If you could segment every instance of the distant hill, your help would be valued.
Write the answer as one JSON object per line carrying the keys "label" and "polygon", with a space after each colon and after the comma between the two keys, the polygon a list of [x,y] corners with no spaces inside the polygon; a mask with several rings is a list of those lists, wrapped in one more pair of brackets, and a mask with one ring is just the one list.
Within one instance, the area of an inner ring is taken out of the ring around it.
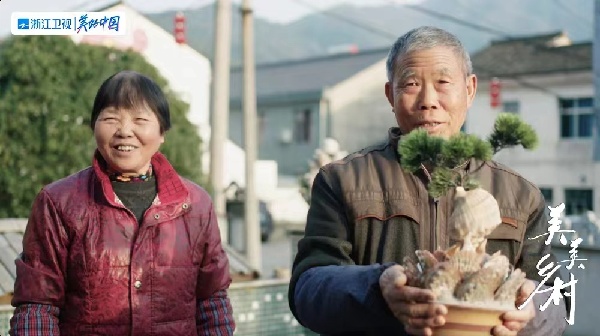
{"label": "distant hill", "polygon": [[[564,30],[574,41],[591,40],[593,35],[593,1],[585,0],[505,0],[501,1],[483,0],[426,0],[420,7],[455,17],[463,21],[464,25],[430,14],[421,13],[409,7],[396,5],[372,7],[359,7],[348,5],[335,7],[323,13],[315,13],[285,25],[271,22],[255,17],[256,61],[261,63],[310,57],[329,53],[333,50],[341,51],[354,44],[359,50],[388,47],[396,37],[412,28],[423,25],[432,25],[447,29],[460,37],[470,51],[475,51],[485,46],[493,39],[500,39],[510,36],[520,36]],[[186,12],[187,37],[189,45],[211,59],[213,54],[214,14],[214,7],[211,5]],[[238,7],[234,7],[232,18],[232,65],[238,65],[241,61],[241,15]],[[156,14],[146,14],[147,17],[168,31],[172,31],[175,12],[165,12]],[[329,12],[374,28],[375,33],[327,15]],[[465,26],[469,24],[484,26],[500,32],[496,33],[487,32],[482,29]]]}

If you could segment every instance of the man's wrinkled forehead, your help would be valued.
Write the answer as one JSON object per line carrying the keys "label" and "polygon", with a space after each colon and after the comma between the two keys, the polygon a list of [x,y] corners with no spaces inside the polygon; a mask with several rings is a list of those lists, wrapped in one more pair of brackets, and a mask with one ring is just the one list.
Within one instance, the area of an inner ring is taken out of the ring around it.
{"label": "man's wrinkled forehead", "polygon": [[[399,54],[393,64],[393,68],[392,75],[394,79],[404,80],[413,76],[415,76],[415,72],[410,66],[406,64],[410,58],[413,53],[424,50],[414,50],[404,54]],[[437,75],[444,76],[450,75],[454,73],[458,70],[466,77],[469,75],[463,58],[460,53],[453,49],[449,47],[441,47],[444,48],[448,48],[452,53],[454,57],[454,61],[457,63],[458,67],[456,70],[452,69],[447,65],[441,65],[437,68],[431,70]]]}

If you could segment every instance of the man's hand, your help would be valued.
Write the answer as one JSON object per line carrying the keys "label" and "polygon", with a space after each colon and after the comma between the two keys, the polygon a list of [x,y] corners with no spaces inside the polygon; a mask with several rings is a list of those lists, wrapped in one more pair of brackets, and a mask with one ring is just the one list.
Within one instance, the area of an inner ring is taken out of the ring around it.
{"label": "man's hand", "polygon": [[431,328],[441,326],[445,323],[444,315],[447,314],[447,308],[443,305],[433,303],[435,297],[432,291],[409,286],[406,286],[407,278],[401,265],[396,265],[386,269],[382,274],[379,280],[380,287],[384,298],[395,317],[399,319],[404,325],[407,333],[414,335],[423,335],[430,336],[434,333]]}
{"label": "man's hand", "polygon": [[[535,317],[535,312],[533,300],[531,300],[523,309],[507,312],[502,315],[503,324],[495,327],[493,331],[493,336],[516,336],[520,330],[524,328],[527,323]],[[535,283],[528,279],[520,288],[516,301],[516,307],[522,305],[536,288]]]}

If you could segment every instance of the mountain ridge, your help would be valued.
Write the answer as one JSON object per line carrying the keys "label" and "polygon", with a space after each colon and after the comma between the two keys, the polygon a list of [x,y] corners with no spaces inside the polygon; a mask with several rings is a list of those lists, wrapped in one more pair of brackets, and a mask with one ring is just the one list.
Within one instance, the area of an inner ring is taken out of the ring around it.
{"label": "mountain ridge", "polygon": [[[347,52],[386,48],[392,44],[396,37],[417,26],[432,25],[446,29],[458,36],[472,54],[495,40],[565,31],[574,42],[589,41],[593,35],[593,2],[582,0],[571,0],[570,13],[558,7],[558,2],[526,0],[485,1],[475,0],[428,0],[417,6],[392,5],[361,7],[345,4],[334,7],[322,12],[316,12],[286,24],[276,23],[254,16],[255,57],[258,64],[321,56],[337,52]],[[187,44],[212,60],[214,33],[214,5],[202,7],[185,11]],[[232,12],[232,66],[239,66],[241,62],[241,15],[238,6],[234,6]],[[173,31],[174,10],[161,13],[144,14],[152,21],[168,31]],[[583,21],[587,16],[592,24],[588,25]],[[344,17],[343,21],[332,16]],[[369,30],[359,26],[369,26]],[[448,14],[455,19],[448,19]],[[471,17],[478,17],[476,22]],[[576,14],[579,20],[574,20]]]}

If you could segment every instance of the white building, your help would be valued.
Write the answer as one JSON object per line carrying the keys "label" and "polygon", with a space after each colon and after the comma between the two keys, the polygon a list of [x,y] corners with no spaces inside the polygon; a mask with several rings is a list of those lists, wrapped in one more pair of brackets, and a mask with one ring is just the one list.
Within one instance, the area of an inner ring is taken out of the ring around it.
{"label": "white building", "polygon": [[[542,191],[548,203],[554,206],[565,202],[567,215],[587,210],[600,211],[600,174],[600,167],[593,159],[595,124],[593,101],[594,94],[592,64],[592,42],[573,44],[565,34],[559,33],[492,42],[490,46],[473,55],[474,70],[479,79],[477,96],[467,118],[466,127],[467,132],[483,136],[490,134],[496,117],[501,111],[517,113],[536,130],[540,142],[536,150],[527,152],[521,148],[509,149],[497,154],[495,159],[514,169],[539,187]],[[491,108],[490,80],[495,77],[501,82],[500,106]]]}

